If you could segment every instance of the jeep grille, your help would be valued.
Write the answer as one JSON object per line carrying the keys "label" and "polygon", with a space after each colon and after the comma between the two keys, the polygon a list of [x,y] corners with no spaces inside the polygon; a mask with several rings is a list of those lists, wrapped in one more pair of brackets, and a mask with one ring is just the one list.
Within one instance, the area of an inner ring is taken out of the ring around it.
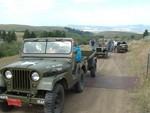
{"label": "jeep grille", "polygon": [[28,70],[12,70],[14,76],[13,77],[13,90],[21,91],[22,93],[22,91],[25,92],[30,91],[30,71]]}
{"label": "jeep grille", "polygon": [[101,52],[103,50],[100,48],[96,48],[97,53],[98,52]]}

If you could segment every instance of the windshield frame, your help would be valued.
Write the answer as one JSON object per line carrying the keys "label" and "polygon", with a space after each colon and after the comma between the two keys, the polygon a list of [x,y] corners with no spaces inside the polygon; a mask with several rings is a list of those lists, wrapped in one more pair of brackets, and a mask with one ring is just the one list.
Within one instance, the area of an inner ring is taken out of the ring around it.
{"label": "windshield frame", "polygon": [[[48,40],[25,40],[23,44],[23,46],[22,53],[25,54],[70,54],[72,51],[72,41],[70,40],[52,40],[46,39]],[[55,50],[56,48],[60,49],[63,49],[65,46],[70,48],[68,48],[69,50],[65,52],[66,51],[62,52],[58,51],[60,52],[49,52],[46,50],[50,47],[47,47],[54,44],[57,44],[57,46],[55,46]],[[25,48],[29,48],[30,51],[26,52]],[[34,48],[35,49],[39,51],[37,51],[31,50]],[[65,44],[66,43],[68,44]],[[32,47],[33,45],[33,48]]]}

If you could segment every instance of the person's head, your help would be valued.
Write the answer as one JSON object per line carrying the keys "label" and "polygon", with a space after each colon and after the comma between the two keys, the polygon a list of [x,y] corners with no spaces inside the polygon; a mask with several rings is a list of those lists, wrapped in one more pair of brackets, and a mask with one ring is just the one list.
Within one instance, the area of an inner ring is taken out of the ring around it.
{"label": "person's head", "polygon": [[74,41],[74,46],[77,46],[78,45],[77,41]]}

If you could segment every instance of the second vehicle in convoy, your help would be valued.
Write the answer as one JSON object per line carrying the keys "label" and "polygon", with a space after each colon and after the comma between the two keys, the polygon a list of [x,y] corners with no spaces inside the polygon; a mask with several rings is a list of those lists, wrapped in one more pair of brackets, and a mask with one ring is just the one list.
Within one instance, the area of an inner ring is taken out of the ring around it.
{"label": "second vehicle in convoy", "polygon": [[108,42],[105,40],[99,40],[98,45],[98,47],[96,47],[96,52],[97,58],[101,56],[101,57],[106,58],[108,58],[108,44],[105,44]]}

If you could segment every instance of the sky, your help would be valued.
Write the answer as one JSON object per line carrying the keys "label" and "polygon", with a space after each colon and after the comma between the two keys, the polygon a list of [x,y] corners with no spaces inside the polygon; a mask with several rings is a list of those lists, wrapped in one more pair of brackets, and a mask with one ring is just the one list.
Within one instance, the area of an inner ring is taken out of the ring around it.
{"label": "sky", "polygon": [[106,26],[127,25],[134,25],[139,24],[150,25],[150,0],[0,0],[0,24],[18,24],[22,25],[43,26],[58,26],[77,25],[81,25],[100,26]]}

